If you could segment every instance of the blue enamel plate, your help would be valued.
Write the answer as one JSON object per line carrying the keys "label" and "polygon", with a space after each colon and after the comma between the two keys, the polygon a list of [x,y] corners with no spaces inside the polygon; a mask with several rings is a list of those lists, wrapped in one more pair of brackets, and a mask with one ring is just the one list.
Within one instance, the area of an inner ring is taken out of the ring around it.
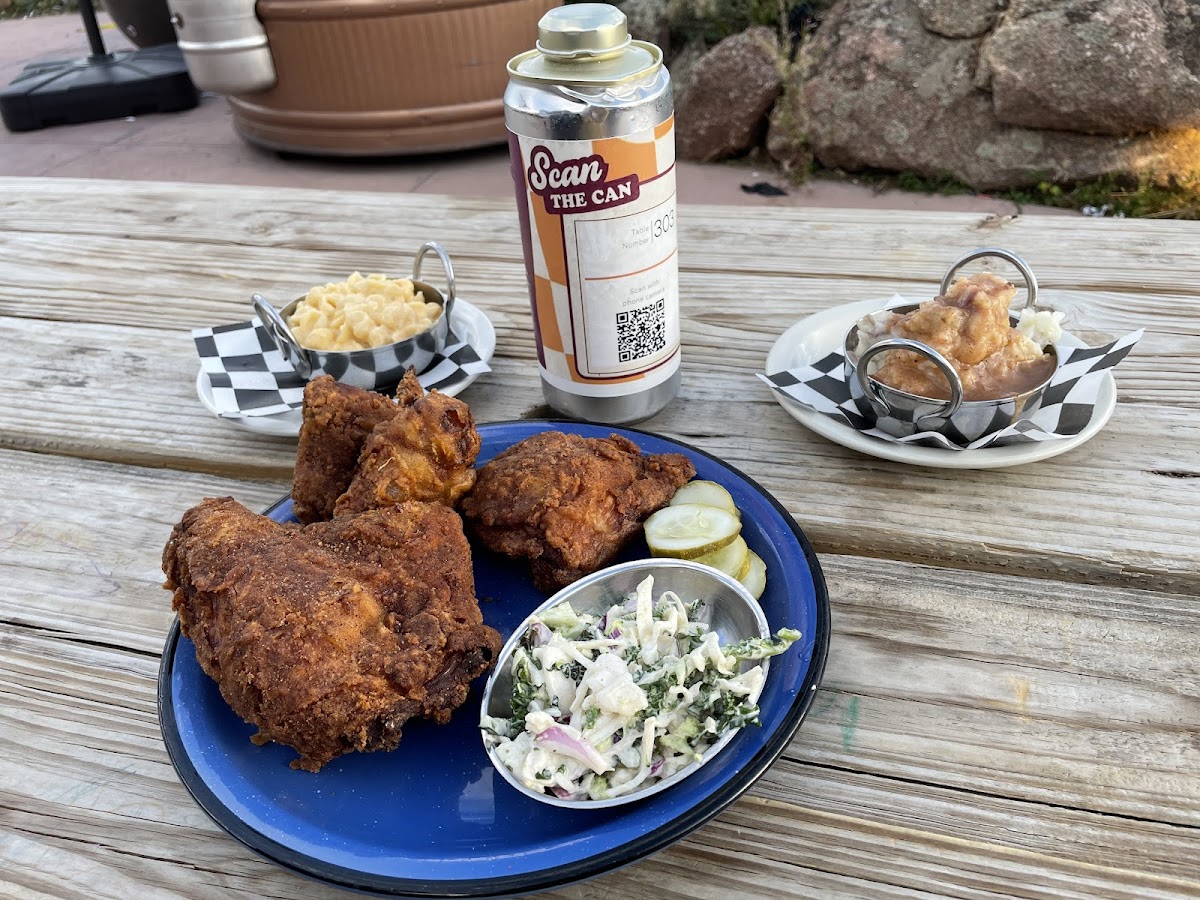
{"label": "blue enamel plate", "polygon": [[[761,601],[772,631],[793,626],[804,638],[772,662],[761,700],[761,727],[744,727],[716,759],[676,786],[636,803],[604,810],[569,810],[543,805],[516,792],[492,769],[477,728],[483,676],[448,726],[411,720],[396,751],[342,756],[314,774],[289,768],[294,752],[278,745],[256,746],[249,739],[256,730],[233,713],[196,662],[192,643],[173,626],[163,654],[158,690],[161,728],[172,763],[193,797],[220,826],[250,848],[289,869],[341,887],[393,896],[428,897],[497,897],[548,889],[605,873],[667,847],[718,814],[755,782],[784,750],[809,709],[824,668],[830,633],[828,598],[822,572],[811,545],[785,509],[754,481],[703,451],[644,432],[585,424],[530,421],[482,425],[479,464],[520,440],[549,429],[593,437],[624,433],[648,453],[680,452],[693,460],[699,477],[725,485],[742,511],[743,537],[767,564],[767,587]],[[474,556],[476,587],[485,621],[506,637],[546,596],[532,588],[526,565],[476,549]],[[267,511],[276,521],[294,521],[289,498]],[[639,540],[620,559],[649,556]]]}

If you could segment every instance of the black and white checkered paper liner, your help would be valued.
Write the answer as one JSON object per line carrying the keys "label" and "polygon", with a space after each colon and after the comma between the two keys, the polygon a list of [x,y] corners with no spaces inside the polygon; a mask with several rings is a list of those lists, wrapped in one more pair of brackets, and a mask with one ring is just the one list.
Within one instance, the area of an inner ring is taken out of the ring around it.
{"label": "black and white checkered paper liner", "polygon": [[[255,317],[247,322],[195,329],[192,335],[202,366],[211,383],[213,400],[218,415],[226,417],[250,417],[284,413],[302,407],[305,379],[298,375],[273,342],[259,319]],[[490,367],[471,344],[456,335],[452,324],[444,349],[417,378],[424,389],[447,391],[472,377],[490,372]]]}
{"label": "black and white checkered paper liner", "polygon": [[811,365],[759,377],[775,390],[800,404],[867,435],[891,442],[955,450],[980,449],[1066,438],[1080,433],[1092,418],[1101,382],[1105,373],[1124,359],[1143,335],[1140,329],[1101,347],[1060,349],[1067,354],[1038,403],[1012,425],[974,440],[952,428],[950,436],[929,432],[897,437],[877,427],[878,420],[865,401],[853,400],[845,377],[844,354],[839,349]]}

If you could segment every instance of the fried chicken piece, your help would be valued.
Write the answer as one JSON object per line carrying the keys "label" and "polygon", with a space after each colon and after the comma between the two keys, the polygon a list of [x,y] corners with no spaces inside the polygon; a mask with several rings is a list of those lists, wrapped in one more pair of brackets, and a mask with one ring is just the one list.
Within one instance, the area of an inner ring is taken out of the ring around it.
{"label": "fried chicken piece", "polygon": [[552,431],[534,435],[505,450],[479,470],[476,486],[462,499],[461,510],[471,530],[489,549],[515,557],[530,559],[534,585],[542,591],[556,590],[610,563],[650,514],[666,505],[677,489],[696,475],[692,463],[681,454],[642,455],[636,444],[619,434],[602,440]]}
{"label": "fried chicken piece", "polygon": [[440,502],[452,506],[474,485],[476,478],[474,465],[481,443],[471,412],[465,403],[434,391],[413,401],[389,421],[376,427],[365,441],[353,479],[334,507],[334,516],[340,516],[411,500]]}
{"label": "fried chicken piece", "polygon": [[[977,400],[1008,396],[1023,390],[1022,383],[1036,384],[1051,374],[1055,358],[1043,354],[1042,348],[1010,326],[1009,309],[1017,288],[1004,278],[986,272],[967,278],[957,278],[946,294],[921,304],[918,309],[896,318],[887,331],[893,336],[913,339],[927,344],[947,358],[962,379],[965,400]],[[911,351],[896,350],[880,354],[881,366],[871,374],[882,383],[918,396],[942,399],[950,397],[946,377],[930,361]]]}
{"label": "fried chicken piece", "polygon": [[410,500],[437,501],[452,505],[474,484],[474,463],[481,442],[466,404],[434,391],[427,396],[411,368],[398,385],[395,401],[380,394],[336,382],[329,376],[321,376],[306,385],[292,496],[294,515],[307,523]]}
{"label": "fried chicken piece", "polygon": [[337,382],[332,376],[324,375],[309,382],[304,390],[303,417],[299,440],[292,493],[294,515],[306,523],[330,519],[333,515],[335,502],[351,484],[365,440],[377,426],[392,419],[405,407],[412,404],[425,393],[410,371],[398,387],[396,401],[377,393]]}
{"label": "fried chicken piece", "polygon": [[163,567],[184,634],[194,642],[198,664],[218,683],[222,696],[239,716],[258,727],[255,742],[277,741],[300,754],[291,766],[315,772],[336,756],[349,752],[394,749],[407,719],[424,716],[444,725],[467,697],[470,682],[489,668],[503,643],[498,633],[484,625],[475,595],[470,552],[458,514],[441,504],[409,503],[307,526],[277,524],[228,498],[206,500],[186,512],[164,548]]}

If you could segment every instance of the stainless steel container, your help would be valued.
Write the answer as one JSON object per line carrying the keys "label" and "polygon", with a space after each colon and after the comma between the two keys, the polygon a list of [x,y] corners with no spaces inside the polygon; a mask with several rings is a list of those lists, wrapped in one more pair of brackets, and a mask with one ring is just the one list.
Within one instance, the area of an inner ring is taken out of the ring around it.
{"label": "stainless steel container", "polygon": [[167,0],[173,24],[193,82],[199,89],[226,94],[236,94],[262,91],[276,85],[276,74],[266,34],[255,12],[255,0]]}
{"label": "stainless steel container", "polygon": [[[749,638],[770,638],[770,628],[761,606],[739,581],[709,566],[693,561],[658,558],[625,562],[593,573],[565,587],[535,610],[516,628],[503,646],[483,693],[481,716],[508,718],[512,716],[513,653],[524,641],[535,617],[543,617],[548,610],[568,602],[576,613],[601,616],[611,607],[622,603],[648,575],[653,577],[654,598],[669,590],[683,597],[705,599],[702,615],[723,646]],[[603,809],[639,801],[669,788],[696,773],[723,750],[736,736],[736,729],[724,735],[693,764],[666,779],[622,796],[603,800],[566,800],[525,786],[502,761],[496,751],[497,738],[483,730],[484,747],[497,772],[518,791],[535,800],[561,808]],[[739,665],[739,673],[760,665],[765,678],[769,673],[769,659],[743,661]],[[746,697],[746,702],[757,703],[762,688]]]}
{"label": "stainless steel container", "polygon": [[[284,357],[302,378],[310,380],[327,373],[340,382],[366,389],[383,389],[397,385],[410,367],[419,373],[428,368],[435,355],[445,348],[455,297],[455,279],[448,253],[436,242],[426,242],[419,250],[413,262],[412,279],[415,290],[422,293],[426,301],[442,305],[442,312],[428,329],[405,340],[362,350],[342,351],[315,350],[303,347],[290,331],[287,321],[303,298],[298,298],[278,311],[260,294],[253,294],[253,305],[269,336]],[[438,256],[444,267],[447,283],[445,293],[421,281],[421,267],[424,257],[431,252]]]}
{"label": "stainless steel container", "polygon": [[[1047,350],[1056,356],[1055,369],[1038,385],[1009,397],[981,400],[965,400],[961,378],[948,359],[927,344],[903,338],[888,338],[872,344],[858,358],[851,353],[858,340],[857,325],[847,335],[844,348],[847,379],[852,397],[866,401],[877,417],[875,426],[900,438],[919,432],[935,431],[953,440],[974,440],[1012,425],[1027,411],[1035,408],[1057,369],[1058,357],[1053,346]],[[950,397],[946,399],[926,398],[902,391],[880,382],[868,374],[870,361],[875,355],[892,350],[909,350],[927,358],[943,373],[950,385]],[[920,305],[892,308],[891,312],[902,314],[915,310]]]}
{"label": "stainless steel container", "polygon": [[543,390],[548,405],[568,416],[610,424],[632,423],[658,413],[679,390],[680,340],[675,202],[675,159],[671,84],[658,46],[630,39],[624,13],[608,4],[582,3],[551,10],[540,20],[537,47],[510,60],[505,111]]}
{"label": "stainless steel container", "polygon": [[[844,338],[845,374],[852,398],[867,404],[876,416],[875,427],[895,436],[904,437],[920,432],[936,432],[954,441],[972,441],[1010,426],[1039,403],[1061,360],[1053,346],[1046,350],[1055,356],[1055,367],[1041,383],[1014,395],[995,399],[965,400],[962,380],[951,362],[931,346],[912,339],[893,337],[873,342],[860,355],[854,352],[859,343],[858,324],[854,324]],[[941,399],[918,396],[887,385],[870,376],[870,362],[875,356],[891,350],[907,350],[923,356],[939,369],[949,384],[950,398]],[[979,258],[1000,258],[1012,263],[1022,273],[1027,289],[1026,308],[1033,309],[1037,299],[1037,281],[1027,264],[1017,255],[999,248],[985,248],[968,254],[955,262],[942,279],[939,293],[946,294],[958,269],[968,262]],[[919,303],[878,311],[903,315],[918,309]],[[1018,319],[1010,315],[1010,324],[1015,327]]]}

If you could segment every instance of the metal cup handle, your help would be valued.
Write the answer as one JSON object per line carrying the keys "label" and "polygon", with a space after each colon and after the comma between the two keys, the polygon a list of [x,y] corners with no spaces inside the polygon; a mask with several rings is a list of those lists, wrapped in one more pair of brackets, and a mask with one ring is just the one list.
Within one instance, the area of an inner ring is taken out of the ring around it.
{"label": "metal cup handle", "polygon": [[1019,256],[1011,251],[1001,248],[984,248],[968,253],[953,263],[941,281],[939,295],[945,295],[950,287],[954,276],[961,267],[967,263],[979,259],[989,257],[1005,260],[1018,269],[1024,279],[1027,291],[1027,297],[1025,307],[1031,309],[1035,307],[1038,290],[1037,280],[1028,264]]}
{"label": "metal cup handle", "polygon": [[935,365],[949,381],[951,395],[949,400],[943,401],[942,407],[920,417],[921,421],[928,418],[951,418],[962,404],[964,392],[961,379],[951,363],[940,353],[924,343],[904,338],[888,338],[871,345],[859,357],[855,372],[859,385],[876,412],[881,408],[890,415],[892,409],[886,398],[882,396],[868,374],[868,363],[876,354],[892,350],[908,350],[923,356]]}
{"label": "metal cup handle", "polygon": [[307,353],[296,340],[281,315],[261,294],[255,293],[252,297],[253,306],[266,328],[267,332],[280,351],[302,378],[307,378],[311,375],[313,368]]}
{"label": "metal cup handle", "polygon": [[435,253],[442,262],[447,282],[447,288],[443,295],[444,301],[444,313],[448,321],[451,314],[456,294],[456,283],[452,263],[445,249],[436,242],[430,241],[421,245],[414,259],[412,277],[412,281],[417,282],[421,280],[420,273],[423,259],[430,252]]}

